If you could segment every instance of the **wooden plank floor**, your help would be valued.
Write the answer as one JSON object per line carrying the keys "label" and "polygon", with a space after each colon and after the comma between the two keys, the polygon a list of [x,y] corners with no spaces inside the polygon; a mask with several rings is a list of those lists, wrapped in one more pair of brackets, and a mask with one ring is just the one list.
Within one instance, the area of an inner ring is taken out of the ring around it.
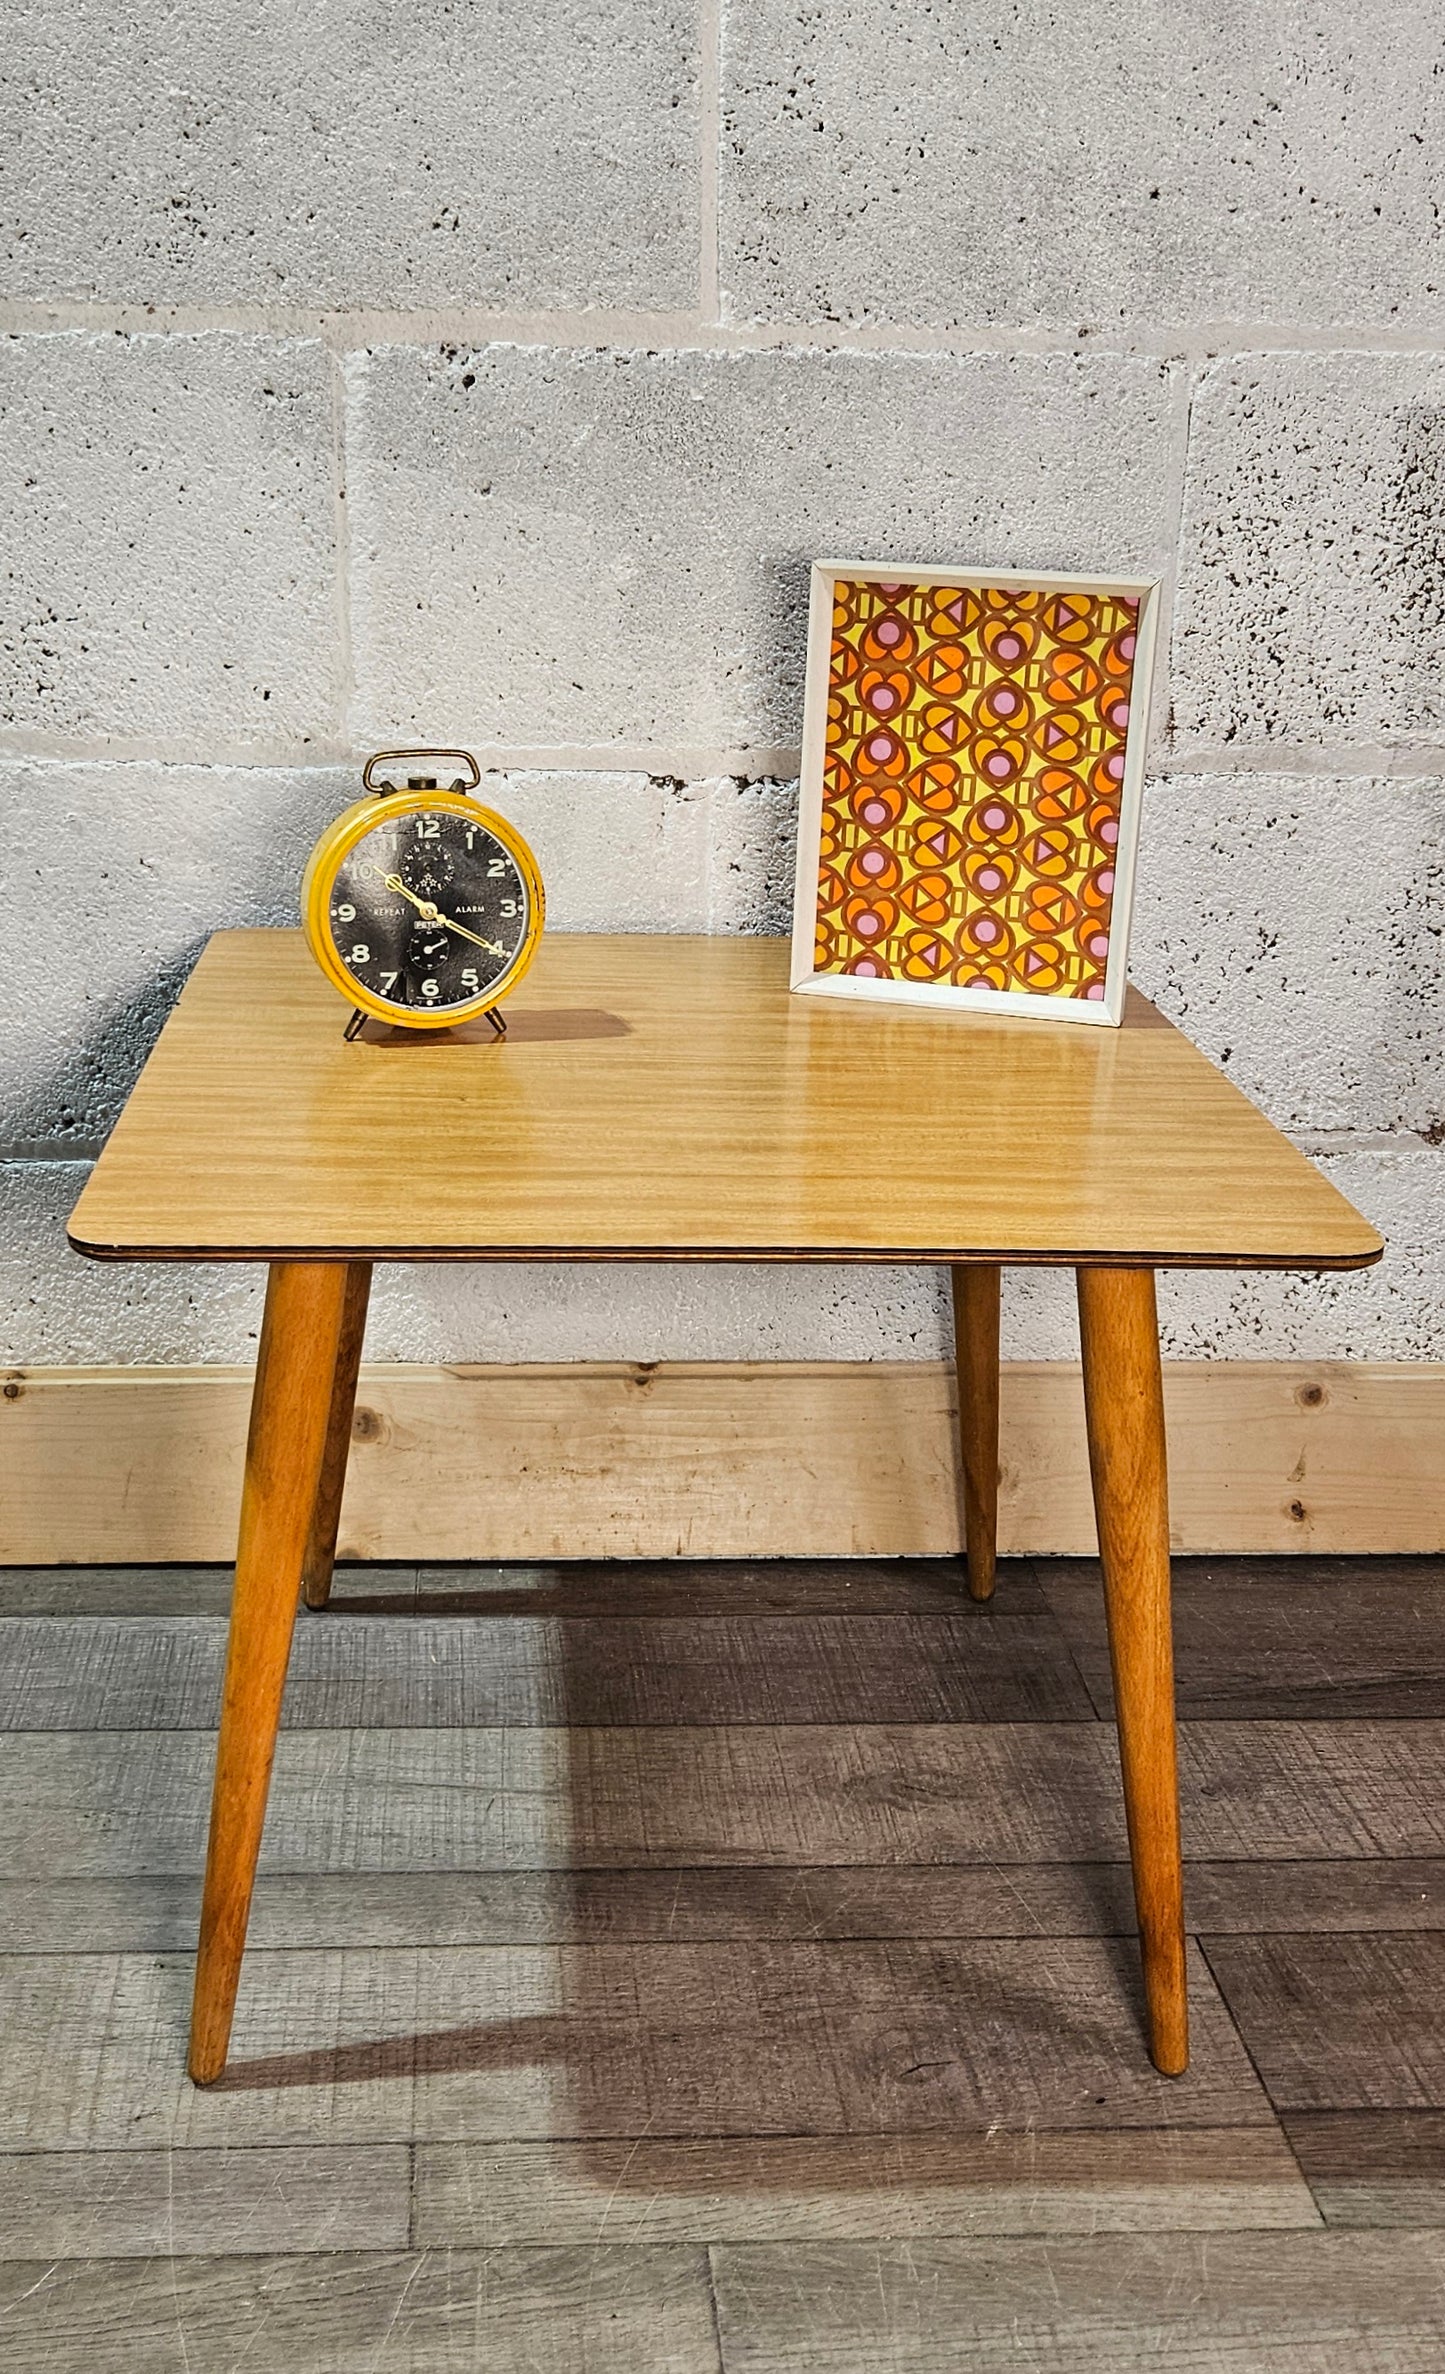
{"label": "wooden plank floor", "polygon": [[542,2374],[953,2374],[954,2369],[1411,2374],[1445,2365],[1445,1561],[1181,1561],[1176,1577],[1195,2055],[1186,2079],[1160,2080],[1145,2060],[1097,1574],[1076,1560],[1008,1566],[990,1608],[968,1603],[954,1561],[346,1570],[331,1611],[300,1623],[230,2072],[204,2095],[183,2078],[184,2036],[229,1577],[215,1568],[0,1572],[0,2348],[17,2369]]}

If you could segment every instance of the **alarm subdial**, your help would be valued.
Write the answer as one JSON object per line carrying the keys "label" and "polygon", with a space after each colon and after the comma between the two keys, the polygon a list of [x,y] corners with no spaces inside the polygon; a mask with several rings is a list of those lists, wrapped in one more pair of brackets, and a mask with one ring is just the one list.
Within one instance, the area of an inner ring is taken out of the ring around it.
{"label": "alarm subdial", "polygon": [[439,922],[418,918],[411,932],[408,949],[408,962],[412,969],[432,973],[448,962],[452,951],[451,938]]}
{"label": "alarm subdial", "polygon": [[400,871],[407,886],[422,898],[433,900],[453,882],[455,875],[454,860],[444,845],[437,843],[418,843],[408,848],[402,857]]}

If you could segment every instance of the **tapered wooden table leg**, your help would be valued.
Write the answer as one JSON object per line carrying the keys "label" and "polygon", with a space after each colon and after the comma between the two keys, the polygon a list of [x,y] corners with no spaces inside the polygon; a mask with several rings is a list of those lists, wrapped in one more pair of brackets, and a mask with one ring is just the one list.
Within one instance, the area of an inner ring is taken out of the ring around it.
{"label": "tapered wooden table leg", "polygon": [[347,1264],[345,1301],[331,1389],[329,1418],[322,1467],[303,1562],[301,1594],[308,1608],[324,1608],[330,1595],[372,1274],[370,1263]]}
{"label": "tapered wooden table leg", "polygon": [[968,1580],[971,1597],[982,1602],[991,1598],[995,1585],[998,1479],[1000,1299],[1001,1271],[997,1265],[954,1265],[951,1272]]}
{"label": "tapered wooden table leg", "polygon": [[1161,2073],[1180,2074],[1188,2063],[1188,2027],[1173,1677],[1165,1433],[1153,1271],[1146,1269],[1080,1268],[1078,1284],[1089,1447],[1114,1680],[1116,1715],[1141,1948],[1151,2056]]}
{"label": "tapered wooden table leg", "polygon": [[247,1446],[236,1570],[213,1794],[193,2007],[189,2068],[197,2084],[211,2083],[225,2066],[303,1561],[321,1474],[347,1291],[347,1265],[339,1263],[277,1262],[270,1269]]}

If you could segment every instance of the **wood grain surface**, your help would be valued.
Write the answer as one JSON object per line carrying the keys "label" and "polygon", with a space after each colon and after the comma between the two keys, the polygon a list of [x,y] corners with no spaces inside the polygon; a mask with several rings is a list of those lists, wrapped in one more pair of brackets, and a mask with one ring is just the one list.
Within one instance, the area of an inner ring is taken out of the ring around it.
{"label": "wood grain surface", "polygon": [[76,2151],[0,2153],[0,2227],[8,2256],[59,2259],[382,2250],[405,2248],[410,2232],[412,2173],[407,2149],[399,2144],[348,2148],[300,2144],[239,2149]]}
{"label": "wood grain surface", "polygon": [[1100,2134],[995,2128],[975,2133],[606,2142],[422,2145],[417,2149],[413,2235],[418,2243],[452,2247],[519,2241],[591,2242],[607,2236],[640,2242],[902,2239],[974,2234],[1317,2227],[1321,2218],[1287,2143],[1274,2128],[1127,2130]]}
{"label": "wood grain surface", "polygon": [[350,1272],[337,1264],[273,1264],[268,1282],[244,1470],[238,1548],[221,1699],[197,1960],[189,2068],[198,2083],[217,2075],[224,2059],[261,1835],[291,1638],[327,1441],[332,1381],[347,1323]]}
{"label": "wood grain surface", "polygon": [[1326,2222],[1335,2227],[1445,2227],[1445,2111],[1363,2111],[1291,2113],[1281,2121],[1286,2139]]}
{"label": "wood grain surface", "polygon": [[1141,1949],[1151,2055],[1160,2070],[1175,2075],[1188,2066],[1189,2034],[1170,1600],[1170,1548],[1164,1416],[1154,1278],[1149,1270],[1080,1271],[1078,1292],[1088,1437],[1116,1706],[1116,1720]]}
{"label": "wood grain surface", "polygon": [[[1136,1926],[1128,1863],[1049,1863],[1000,1865],[727,1867],[536,1871],[339,1871],[261,1876],[253,1901],[247,1953],[279,1948],[774,1938],[1129,1936]],[[1212,1935],[1433,1930],[1445,1927],[1445,1860],[1191,1861],[1188,1906],[1195,1927]],[[10,1952],[189,1951],[194,1941],[200,1894],[196,1877],[139,1874],[123,1878],[0,1879],[0,1931]]]}
{"label": "wood grain surface", "polygon": [[[1445,1717],[1445,1573],[1435,1561],[1376,1559],[1363,1568],[1342,1560],[1304,1559],[1289,1563],[1238,1559],[1177,1562],[1174,1598],[1176,1685],[1180,1713],[1197,1718]],[[1037,1567],[1048,1602],[1058,1616],[1101,1715],[1112,1715],[1113,1695],[1102,1603],[1092,1562],[1050,1561]]]}
{"label": "wood grain surface", "polygon": [[0,2262],[0,2314],[12,2365],[96,2374],[352,2374],[512,2374],[720,2374],[707,2256],[702,2249],[604,2247],[471,2253],[347,2252],[309,2256]]}
{"label": "wood grain surface", "polygon": [[1381,1238],[1203,1055],[1135,995],[1120,1030],[1081,1030],[1028,1019],[847,1006],[788,994],[786,944],[762,939],[549,935],[510,1009],[508,1040],[487,1045],[430,1032],[424,1041],[343,1044],[335,999],[295,931],[217,934],[192,975],[71,1219],[72,1243],[99,1258],[753,1257],[1353,1267],[1379,1258]]}
{"label": "wood grain surface", "polygon": [[325,1446],[303,1561],[301,1589],[305,1604],[315,1609],[327,1604],[333,1579],[343,1496],[353,1430],[355,1405],[372,1277],[369,1264],[348,1264],[344,1305],[331,1385]]}
{"label": "wood grain surface", "polygon": [[1414,2110],[1445,2109],[1445,1936],[1438,1932],[1211,1938],[1209,1958],[1275,2102],[1283,2109],[1345,2108]]}
{"label": "wood grain surface", "polygon": [[915,2133],[1007,2127],[1068,2130],[1271,2125],[1272,2108],[1202,1961],[1191,1967],[1196,2036],[1188,2075],[1161,2079],[1141,2049],[1133,1940],[1037,1940],[812,1941],[268,1952],[247,1960],[225,2076],[201,2089],[186,2080],[182,2051],[191,1956],[0,1956],[0,2151],[315,2143]]}
{"label": "wood grain surface", "polygon": [[1315,2374],[1347,2366],[1352,2374],[1435,2374],[1445,2351],[1445,2296],[1439,2235],[1292,2234],[1114,2237],[900,2244],[722,2245],[712,2254],[725,2366],[734,2374],[878,2374],[881,2368],[914,2374],[1078,2374],[1081,2366],[1107,2366],[1108,2373]]}
{"label": "wood grain surface", "polygon": [[[956,1399],[950,1366],[930,1362],[798,1364],[598,1364],[442,1369],[400,1365],[365,1369],[340,1531],[343,1558],[391,1562],[730,1559],[751,1562],[957,1554],[962,1538]],[[1179,1362],[1164,1366],[1174,1550],[1195,1553],[1445,1550],[1439,1445],[1445,1432],[1445,1367],[1413,1364]],[[248,1370],[20,1371],[0,1396],[0,1561],[230,1562],[251,1388]],[[1008,1365],[1001,1376],[1000,1547],[1007,1552],[1092,1554],[1095,1547],[1079,1368],[1067,1362]]]}
{"label": "wood grain surface", "polygon": [[[417,1616],[709,1617],[917,1614],[958,1614],[967,1588],[961,1561],[950,1558],[882,1560],[577,1561],[521,1567],[479,1563],[338,1565],[330,1611],[337,1618],[370,1614]],[[166,1617],[225,1615],[229,1612],[232,1567],[215,1565],[140,1567],[0,1567],[0,1617],[88,1615]],[[1038,1575],[1022,1561],[1008,1561],[1002,1572],[1021,1589],[1020,1606],[1037,1605]]]}
{"label": "wood grain surface", "polygon": [[963,1533],[969,1591],[976,1601],[988,1601],[995,1589],[999,1484],[1000,1338],[1001,1272],[996,1265],[956,1266],[950,1271],[959,1418],[960,1464],[964,1514]]}
{"label": "wood grain surface", "polygon": [[[629,1568],[576,1568],[353,1568],[300,1636],[314,1721],[283,1731],[227,2084],[198,2091],[182,2073],[211,1734],[160,1727],[212,1699],[228,1581],[215,1570],[13,1574],[0,1662],[0,2322],[8,2365],[193,2374],[329,2374],[396,2365],[417,2374],[928,2374],[980,2369],[1434,2374],[1445,2352],[1445,1723],[1431,1715],[1438,1566],[1305,1560],[1176,1566],[1194,1717],[1180,1727],[1196,2043],[1190,2075],[1165,2081],[1142,2060],[1128,1867],[1089,1567],[1015,1565],[986,1609],[968,1605],[960,1563]],[[713,1719],[769,1659],[795,1669],[759,1683],[847,1721]],[[999,1720],[1015,1698],[1059,1687],[1070,1645],[1094,1687],[1062,1720]],[[532,1693],[562,1708],[551,1724],[458,1720],[483,1702],[515,1719]],[[901,1692],[941,1692],[954,1714],[882,1721]],[[577,1721],[567,1699],[630,1719]]]}
{"label": "wood grain surface", "polygon": [[[286,1682],[284,1721],[299,1728],[501,1726],[1094,1720],[1092,1703],[1037,1585],[1028,1579],[1006,1633],[964,1598],[951,1614],[673,1617],[415,1616],[334,1615],[298,1626]],[[158,1730],[203,1728],[216,1720],[227,1632],[222,1617],[0,1619],[0,1725],[10,1730]]]}
{"label": "wood grain surface", "polygon": [[[1114,1735],[1102,1723],[1053,1725],[704,1727],[281,1732],[261,1864],[272,1872],[546,1870],[769,1866],[781,1868],[1123,1862],[1126,1844]],[[1445,1857],[1445,1723],[1186,1723],[1180,1731],[1181,1794],[1190,1856],[1261,1864]],[[0,1879],[107,1878],[200,1871],[213,1746],[209,1732],[14,1734],[0,1763]]]}

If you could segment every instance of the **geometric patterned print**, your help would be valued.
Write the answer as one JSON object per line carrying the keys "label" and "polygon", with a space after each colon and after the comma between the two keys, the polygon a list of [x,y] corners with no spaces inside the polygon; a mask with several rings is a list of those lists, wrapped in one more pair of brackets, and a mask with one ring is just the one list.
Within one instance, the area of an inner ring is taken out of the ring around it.
{"label": "geometric patterned print", "polygon": [[1122,595],[841,580],[835,584],[819,872],[815,971],[1070,998],[1103,999],[1139,603]]}

